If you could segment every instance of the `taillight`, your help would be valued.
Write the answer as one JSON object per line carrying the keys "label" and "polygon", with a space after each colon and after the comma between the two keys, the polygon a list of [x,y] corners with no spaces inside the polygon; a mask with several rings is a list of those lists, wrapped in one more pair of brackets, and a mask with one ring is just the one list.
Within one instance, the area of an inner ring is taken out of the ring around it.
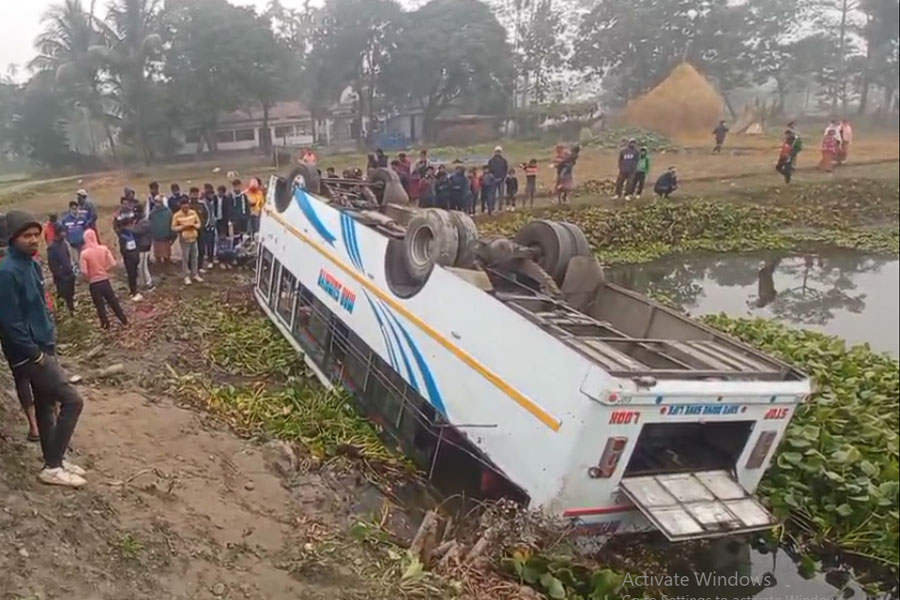
{"label": "taillight", "polygon": [[615,471],[620,458],[627,444],[627,437],[611,437],[606,440],[606,445],[600,459],[598,465],[589,468],[588,473],[591,478],[610,478]]}
{"label": "taillight", "polygon": [[759,436],[750,454],[746,464],[746,469],[756,469],[762,466],[777,436],[777,431],[764,431]]}

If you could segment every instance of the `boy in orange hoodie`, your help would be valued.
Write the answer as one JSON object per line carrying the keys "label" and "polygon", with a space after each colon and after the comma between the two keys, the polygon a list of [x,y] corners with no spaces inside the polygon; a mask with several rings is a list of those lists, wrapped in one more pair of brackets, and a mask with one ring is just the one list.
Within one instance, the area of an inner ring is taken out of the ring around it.
{"label": "boy in orange hoodie", "polygon": [[80,266],[82,274],[89,283],[90,294],[103,329],[109,329],[110,324],[106,309],[107,304],[121,323],[127,325],[127,318],[112,287],[108,271],[116,265],[116,261],[108,247],[99,244],[95,231],[90,229],[85,231],[84,238],[85,244],[80,257]]}

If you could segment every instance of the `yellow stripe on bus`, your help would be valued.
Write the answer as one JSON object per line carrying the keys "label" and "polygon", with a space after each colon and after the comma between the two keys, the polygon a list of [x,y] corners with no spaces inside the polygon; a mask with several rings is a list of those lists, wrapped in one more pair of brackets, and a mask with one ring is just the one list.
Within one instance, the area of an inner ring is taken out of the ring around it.
{"label": "yellow stripe on bus", "polygon": [[326,258],[338,265],[350,276],[374,294],[387,303],[440,344],[481,375],[553,431],[558,431],[562,423],[529,398],[509,384],[464,350],[460,348],[377,286],[326,248],[290,224],[282,217],[270,208],[265,208],[267,214],[283,226],[292,234],[311,246]]}

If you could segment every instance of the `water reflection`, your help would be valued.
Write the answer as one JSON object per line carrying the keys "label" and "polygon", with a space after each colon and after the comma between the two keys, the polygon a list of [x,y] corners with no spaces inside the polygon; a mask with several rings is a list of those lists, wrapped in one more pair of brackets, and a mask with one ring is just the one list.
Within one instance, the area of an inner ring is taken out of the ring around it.
{"label": "water reflection", "polygon": [[657,293],[692,315],[723,312],[737,316],[758,316],[775,318],[794,325],[821,330],[844,338],[851,343],[867,342],[875,349],[900,355],[900,334],[896,291],[900,277],[900,263],[895,257],[871,255],[845,251],[799,255],[773,253],[732,255],[726,254],[702,255],[665,259],[654,263],[612,269],[609,274],[612,280],[636,291]]}

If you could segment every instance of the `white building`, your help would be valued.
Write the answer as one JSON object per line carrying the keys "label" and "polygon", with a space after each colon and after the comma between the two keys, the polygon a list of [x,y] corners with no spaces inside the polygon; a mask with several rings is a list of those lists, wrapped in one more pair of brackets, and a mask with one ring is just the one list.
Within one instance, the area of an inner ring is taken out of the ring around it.
{"label": "white building", "polygon": [[[226,114],[220,117],[218,126],[215,132],[217,150],[222,152],[233,151],[250,151],[262,148],[267,136],[275,147],[299,147],[313,144],[313,125],[310,113],[298,100],[275,103],[268,111],[268,127],[264,127],[263,110],[256,106]],[[178,153],[183,155],[196,154],[201,141],[199,130],[185,132],[184,143]],[[201,146],[207,147],[205,139]]]}

